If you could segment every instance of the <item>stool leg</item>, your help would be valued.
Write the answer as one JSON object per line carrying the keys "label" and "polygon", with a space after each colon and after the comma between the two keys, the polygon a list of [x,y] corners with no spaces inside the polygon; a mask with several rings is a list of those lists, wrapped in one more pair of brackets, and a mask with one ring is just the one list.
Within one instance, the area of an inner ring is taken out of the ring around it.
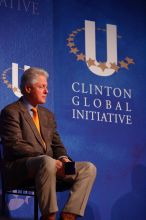
{"label": "stool leg", "polygon": [[2,202],[1,206],[2,204],[1,209],[2,209],[1,212],[2,210],[2,215],[4,215],[6,210],[6,203],[5,205],[6,201],[6,197],[5,199],[6,195],[4,189],[2,189]]}
{"label": "stool leg", "polygon": [[34,195],[34,220],[38,220],[38,202],[37,195]]}

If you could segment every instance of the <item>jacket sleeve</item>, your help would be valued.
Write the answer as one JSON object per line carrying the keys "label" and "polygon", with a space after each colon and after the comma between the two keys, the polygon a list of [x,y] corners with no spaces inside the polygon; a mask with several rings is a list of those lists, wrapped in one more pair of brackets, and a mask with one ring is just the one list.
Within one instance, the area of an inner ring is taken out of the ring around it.
{"label": "jacket sleeve", "polygon": [[56,122],[53,114],[54,129],[52,141],[52,144],[53,156],[56,160],[57,159],[62,156],[66,156],[68,157],[66,149],[64,146],[64,144],[63,144],[59,134],[57,130],[57,127]]}
{"label": "jacket sleeve", "polygon": [[19,111],[17,111],[13,108],[14,109],[4,108],[6,109],[2,110],[0,117],[0,134],[2,141],[2,142],[4,149],[4,158],[7,160],[13,160],[18,159],[23,157],[36,156],[41,154],[41,152],[36,152],[31,144],[32,143],[26,142],[23,138],[21,127],[21,118],[19,114]]}

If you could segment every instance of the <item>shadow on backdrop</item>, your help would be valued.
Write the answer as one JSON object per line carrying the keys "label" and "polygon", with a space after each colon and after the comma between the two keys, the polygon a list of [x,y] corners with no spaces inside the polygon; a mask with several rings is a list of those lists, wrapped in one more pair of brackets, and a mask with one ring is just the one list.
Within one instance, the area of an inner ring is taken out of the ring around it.
{"label": "shadow on backdrop", "polygon": [[89,201],[86,208],[85,215],[82,219],[81,217],[81,220],[101,220],[101,216],[100,215],[99,210],[96,204]]}
{"label": "shadow on backdrop", "polygon": [[133,168],[131,176],[131,180],[132,188],[131,192],[128,193],[119,198],[115,203],[112,208],[111,215],[111,220],[146,220],[146,166],[142,164],[138,164]]}

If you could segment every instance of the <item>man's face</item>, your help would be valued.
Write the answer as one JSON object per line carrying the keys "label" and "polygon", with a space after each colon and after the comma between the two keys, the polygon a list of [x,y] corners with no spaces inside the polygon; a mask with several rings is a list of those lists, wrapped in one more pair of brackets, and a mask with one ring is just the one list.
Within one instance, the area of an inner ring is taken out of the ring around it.
{"label": "man's face", "polygon": [[30,103],[34,106],[36,106],[38,104],[44,104],[46,102],[46,98],[48,93],[48,85],[46,77],[44,75],[40,75],[39,77],[38,75],[37,82],[29,86],[28,86],[27,90],[29,91],[28,94],[28,98]]}

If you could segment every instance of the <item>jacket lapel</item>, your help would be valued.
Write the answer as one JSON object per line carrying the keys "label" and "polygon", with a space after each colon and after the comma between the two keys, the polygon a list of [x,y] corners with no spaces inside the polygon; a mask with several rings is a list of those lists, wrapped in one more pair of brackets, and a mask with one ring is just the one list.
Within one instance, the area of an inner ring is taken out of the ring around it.
{"label": "jacket lapel", "polygon": [[38,106],[38,110],[40,125],[41,135],[46,145],[46,149],[48,146],[48,139],[47,136],[48,138],[47,132],[48,134],[48,129],[46,129],[46,126],[45,128],[43,121],[44,123],[45,119],[43,113],[44,113]]}
{"label": "jacket lapel", "polygon": [[42,146],[44,149],[44,144],[42,139],[39,133],[39,132],[36,127],[31,116],[27,110],[25,106],[21,100],[20,99],[19,105],[20,103],[20,108],[23,113],[25,119],[30,126],[35,136],[38,141]]}

